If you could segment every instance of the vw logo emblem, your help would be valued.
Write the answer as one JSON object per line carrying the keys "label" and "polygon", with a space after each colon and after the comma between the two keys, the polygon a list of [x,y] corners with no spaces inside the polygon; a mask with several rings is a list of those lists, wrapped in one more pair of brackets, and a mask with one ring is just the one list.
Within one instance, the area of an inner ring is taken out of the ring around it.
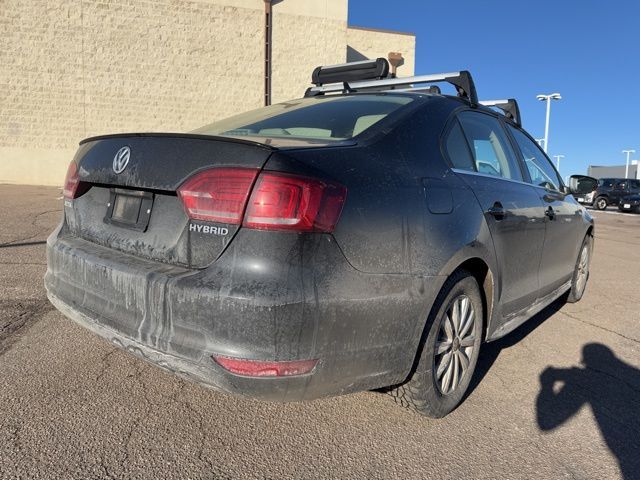
{"label": "vw logo emblem", "polygon": [[113,162],[113,170],[117,175],[123,172],[127,166],[130,159],[130,149],[128,146],[124,146],[117,151],[114,157]]}

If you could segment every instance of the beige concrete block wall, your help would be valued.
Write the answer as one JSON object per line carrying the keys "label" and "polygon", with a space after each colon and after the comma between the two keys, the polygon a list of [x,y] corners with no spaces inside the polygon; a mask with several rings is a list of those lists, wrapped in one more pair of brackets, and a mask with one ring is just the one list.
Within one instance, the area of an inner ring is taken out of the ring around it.
{"label": "beige concrete block wall", "polygon": [[355,61],[363,57],[371,59],[380,57],[387,58],[389,52],[401,52],[405,60],[403,65],[398,68],[397,73],[398,76],[411,76],[415,74],[415,36],[409,33],[395,32],[357,27],[349,26],[347,30],[347,44],[350,48],[348,56],[348,61]]}
{"label": "beige concrete block wall", "polygon": [[262,101],[263,20],[264,6],[261,0],[203,1],[142,1],[136,0],[46,1],[0,0],[0,93],[0,182],[60,185],[79,140],[90,135],[128,131],[185,131],[233,114],[259,107]]}
{"label": "beige concrete block wall", "polygon": [[[328,65],[346,62],[347,25],[346,0],[321,0],[314,3],[318,9],[323,3],[333,7],[326,16],[316,16],[286,13],[292,11],[286,1],[273,6],[273,42],[272,103],[276,103],[302,97],[307,87],[311,86],[311,73],[319,65]],[[345,9],[338,8],[344,3]],[[318,13],[323,13],[322,8]]]}

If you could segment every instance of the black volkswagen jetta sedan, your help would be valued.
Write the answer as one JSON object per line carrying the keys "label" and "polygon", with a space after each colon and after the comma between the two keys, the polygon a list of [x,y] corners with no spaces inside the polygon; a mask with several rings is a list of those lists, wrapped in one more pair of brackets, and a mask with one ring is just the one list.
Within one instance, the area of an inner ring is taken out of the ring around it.
{"label": "black volkswagen jetta sedan", "polygon": [[[566,292],[570,301],[579,301],[585,289],[593,243],[593,219],[574,199],[545,154],[521,127],[516,101],[479,102],[469,72],[390,79],[385,60],[317,68],[305,97],[264,108],[208,125],[190,134],[120,134],[84,139],[69,167],[65,184],[63,221],[47,241],[48,268],[45,279],[49,300],[65,315],[119,347],[171,371],[219,391],[278,401],[296,401],[384,387],[400,402],[428,416],[443,417],[461,402],[476,366],[482,343],[502,337]],[[459,95],[442,95],[433,82],[452,82]]]}

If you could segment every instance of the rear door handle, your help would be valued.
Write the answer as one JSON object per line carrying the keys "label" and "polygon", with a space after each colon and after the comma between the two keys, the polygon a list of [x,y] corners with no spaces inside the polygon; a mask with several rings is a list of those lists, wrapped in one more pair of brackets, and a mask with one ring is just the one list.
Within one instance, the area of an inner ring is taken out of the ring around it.
{"label": "rear door handle", "polygon": [[550,206],[546,209],[545,214],[550,220],[554,220],[556,215],[554,209]]}
{"label": "rear door handle", "polygon": [[506,214],[506,213],[501,203],[496,201],[493,206],[488,209],[487,213],[491,215],[498,221],[503,220]]}

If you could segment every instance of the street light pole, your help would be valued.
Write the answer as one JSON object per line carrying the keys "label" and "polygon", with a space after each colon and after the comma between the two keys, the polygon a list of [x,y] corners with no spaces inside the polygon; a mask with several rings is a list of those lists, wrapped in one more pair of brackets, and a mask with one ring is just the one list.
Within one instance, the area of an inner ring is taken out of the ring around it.
{"label": "street light pole", "polygon": [[626,163],[625,174],[625,178],[628,178],[628,171],[629,167],[630,155],[633,153],[635,153],[635,150],[630,149],[628,150],[623,150],[622,153],[626,154]]}
{"label": "street light pole", "polygon": [[551,99],[548,95],[546,98],[546,109],[545,130],[544,136],[545,142],[545,146],[544,148],[546,153],[548,153],[548,147],[549,129],[550,117]]}
{"label": "street light pole", "polygon": [[545,125],[544,146],[544,150],[546,154],[548,151],[549,131],[551,100],[559,100],[563,97],[558,93],[555,93],[547,95],[539,94],[536,98],[541,101],[546,101],[546,116]]}
{"label": "street light pole", "polygon": [[557,165],[557,169],[559,173],[560,167],[560,159],[565,157],[565,155],[554,155],[554,158],[556,159]]}

